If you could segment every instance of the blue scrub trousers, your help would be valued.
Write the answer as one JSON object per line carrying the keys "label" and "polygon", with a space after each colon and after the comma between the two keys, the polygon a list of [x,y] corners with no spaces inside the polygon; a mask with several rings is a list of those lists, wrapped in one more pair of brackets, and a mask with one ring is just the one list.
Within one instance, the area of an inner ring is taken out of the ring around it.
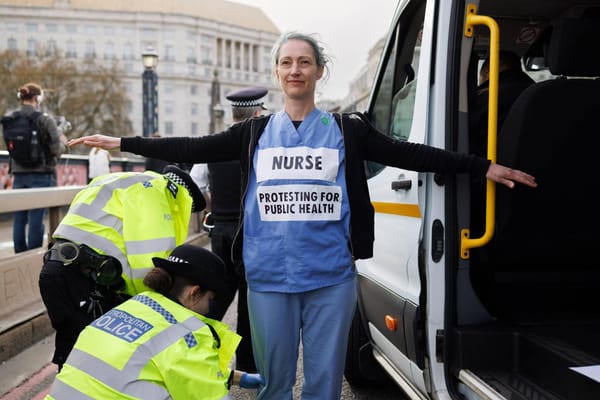
{"label": "blue scrub trousers", "polygon": [[351,280],[337,285],[300,293],[257,292],[249,290],[248,300],[254,356],[260,374],[265,378],[266,384],[259,391],[257,400],[292,400],[292,390],[295,383],[299,345],[302,339],[304,381],[302,391],[302,400],[340,400],[349,330],[355,310],[357,300],[356,277]]}

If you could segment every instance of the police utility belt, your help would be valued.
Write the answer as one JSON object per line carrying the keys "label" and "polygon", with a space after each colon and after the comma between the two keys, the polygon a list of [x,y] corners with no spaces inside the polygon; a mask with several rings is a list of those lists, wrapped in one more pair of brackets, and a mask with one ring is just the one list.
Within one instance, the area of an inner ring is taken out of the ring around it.
{"label": "police utility belt", "polygon": [[62,239],[58,239],[44,255],[44,262],[51,261],[56,261],[60,262],[65,266],[74,266],[79,268],[83,275],[91,278],[99,285],[109,287],[121,284],[122,264],[113,256],[100,254],[85,244],[78,244],[74,242]]}

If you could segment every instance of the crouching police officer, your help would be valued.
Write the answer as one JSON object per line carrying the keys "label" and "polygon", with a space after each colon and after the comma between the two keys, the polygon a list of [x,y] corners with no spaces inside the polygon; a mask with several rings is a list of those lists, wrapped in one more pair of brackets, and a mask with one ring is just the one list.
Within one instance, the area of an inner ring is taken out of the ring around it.
{"label": "crouching police officer", "polygon": [[152,257],[166,257],[176,246],[186,241],[191,212],[203,210],[206,204],[203,196],[188,174],[174,166],[168,166],[162,175],[151,171],[112,173],[95,178],[90,184],[76,195],[67,213],[53,234],[51,248],[45,255],[39,279],[40,292],[53,327],[56,331],[55,348],[52,362],[58,365],[59,371],[83,328],[105,312],[129,297],[148,289],[143,283],[144,276],[152,269]]}
{"label": "crouching police officer", "polygon": [[150,271],[143,281],[151,290],[140,293],[111,310],[87,326],[81,333],[61,372],[57,375],[47,399],[105,399],[110,398],[171,399],[226,399],[230,384],[257,389],[265,383],[261,376],[227,368],[241,338],[222,323],[202,316],[208,311],[210,301],[224,294],[224,263],[217,255],[201,247],[185,244],[176,248],[167,259],[153,258],[155,268]]}

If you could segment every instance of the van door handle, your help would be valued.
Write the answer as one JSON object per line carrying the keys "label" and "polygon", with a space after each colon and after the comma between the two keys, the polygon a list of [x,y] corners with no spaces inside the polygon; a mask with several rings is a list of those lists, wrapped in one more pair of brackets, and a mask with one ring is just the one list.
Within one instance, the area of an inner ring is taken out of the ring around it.
{"label": "van door handle", "polygon": [[412,181],[410,180],[402,180],[400,181],[393,181],[391,184],[391,189],[395,191],[402,190],[407,190],[411,189],[412,185]]}

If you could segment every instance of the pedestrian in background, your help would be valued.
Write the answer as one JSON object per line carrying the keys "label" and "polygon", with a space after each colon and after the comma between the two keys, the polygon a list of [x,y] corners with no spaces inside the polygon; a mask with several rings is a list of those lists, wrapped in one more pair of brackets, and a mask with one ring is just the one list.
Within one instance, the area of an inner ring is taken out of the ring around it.
{"label": "pedestrian in background", "polygon": [[273,48],[273,69],[284,95],[284,109],[272,115],[250,119],[230,127],[220,134],[197,137],[152,138],[94,135],[71,140],[70,145],[82,143],[107,149],[119,148],[123,151],[174,161],[207,162],[239,159],[242,171],[242,221],[234,242],[234,256],[243,258],[248,286],[248,301],[254,356],[259,372],[267,381],[258,394],[258,400],[290,399],[295,381],[299,346],[302,341],[304,379],[302,398],[331,400],[340,398],[348,336],[356,305],[356,271],[353,260],[373,257],[374,213],[370,200],[364,166],[366,161],[417,171],[451,174],[466,173],[512,187],[517,183],[536,187],[535,179],[530,175],[473,155],[455,153],[430,146],[396,140],[376,130],[362,113],[334,114],[315,108],[316,83],[326,74],[328,58],[315,36],[290,31],[282,35]]}
{"label": "pedestrian in background", "polygon": [[[52,187],[56,185],[56,166],[59,158],[68,148],[66,144],[67,140],[58,127],[54,118],[40,111],[40,107],[43,101],[44,95],[43,89],[39,84],[31,82],[24,85],[18,90],[17,95],[21,102],[21,106],[17,113],[23,116],[33,119],[34,129],[37,129],[36,134],[42,149],[41,160],[37,165],[23,165],[10,156],[10,172],[13,176],[13,189]],[[28,250],[41,247],[43,243],[45,230],[44,219],[46,208],[38,208],[29,210],[15,211],[13,222],[13,234],[14,252],[18,253]]]}
{"label": "pedestrian in background", "polygon": [[88,183],[92,181],[96,177],[110,173],[110,162],[111,158],[109,152],[103,149],[96,148],[92,148],[89,153],[88,158]]}
{"label": "pedestrian in background", "polygon": [[[236,351],[236,368],[241,370],[255,372],[256,368],[252,352],[251,335],[247,305],[247,286],[244,266],[241,259],[233,260],[231,252],[235,234],[240,223],[241,197],[241,177],[239,160],[202,164],[195,164],[190,172],[191,176],[201,189],[207,198],[210,212],[205,218],[210,223],[211,250],[225,261],[225,290],[222,296],[212,304],[208,316],[214,319],[221,320],[238,292],[237,313],[237,333],[242,337],[241,342]],[[234,124],[241,122],[249,118],[260,116],[265,109],[263,99],[268,94],[268,89],[263,87],[249,87],[229,93],[226,97],[231,103],[232,119]]]}
{"label": "pedestrian in background", "polygon": [[188,174],[173,166],[169,166],[163,176],[152,171],[111,173],[97,178],[75,196],[66,215],[61,221],[52,238],[53,244],[44,257],[44,262],[39,278],[40,293],[55,332],[55,350],[52,360],[60,369],[82,329],[93,320],[125,299],[147,289],[142,280],[152,266],[152,257],[167,257],[173,249],[187,239],[191,212],[205,208],[204,198]]}
{"label": "pedestrian in background", "polygon": [[220,400],[228,398],[227,394],[231,384],[257,389],[263,382],[261,375],[229,370],[229,364],[240,338],[224,324],[204,317],[208,311],[210,299],[221,297],[223,290],[224,269],[222,260],[210,251],[194,245],[185,244],[175,248],[168,258],[153,257],[154,268],[144,277],[144,284],[151,289],[137,295],[98,318],[82,331],[63,369],[56,377],[47,399],[143,399]]}

